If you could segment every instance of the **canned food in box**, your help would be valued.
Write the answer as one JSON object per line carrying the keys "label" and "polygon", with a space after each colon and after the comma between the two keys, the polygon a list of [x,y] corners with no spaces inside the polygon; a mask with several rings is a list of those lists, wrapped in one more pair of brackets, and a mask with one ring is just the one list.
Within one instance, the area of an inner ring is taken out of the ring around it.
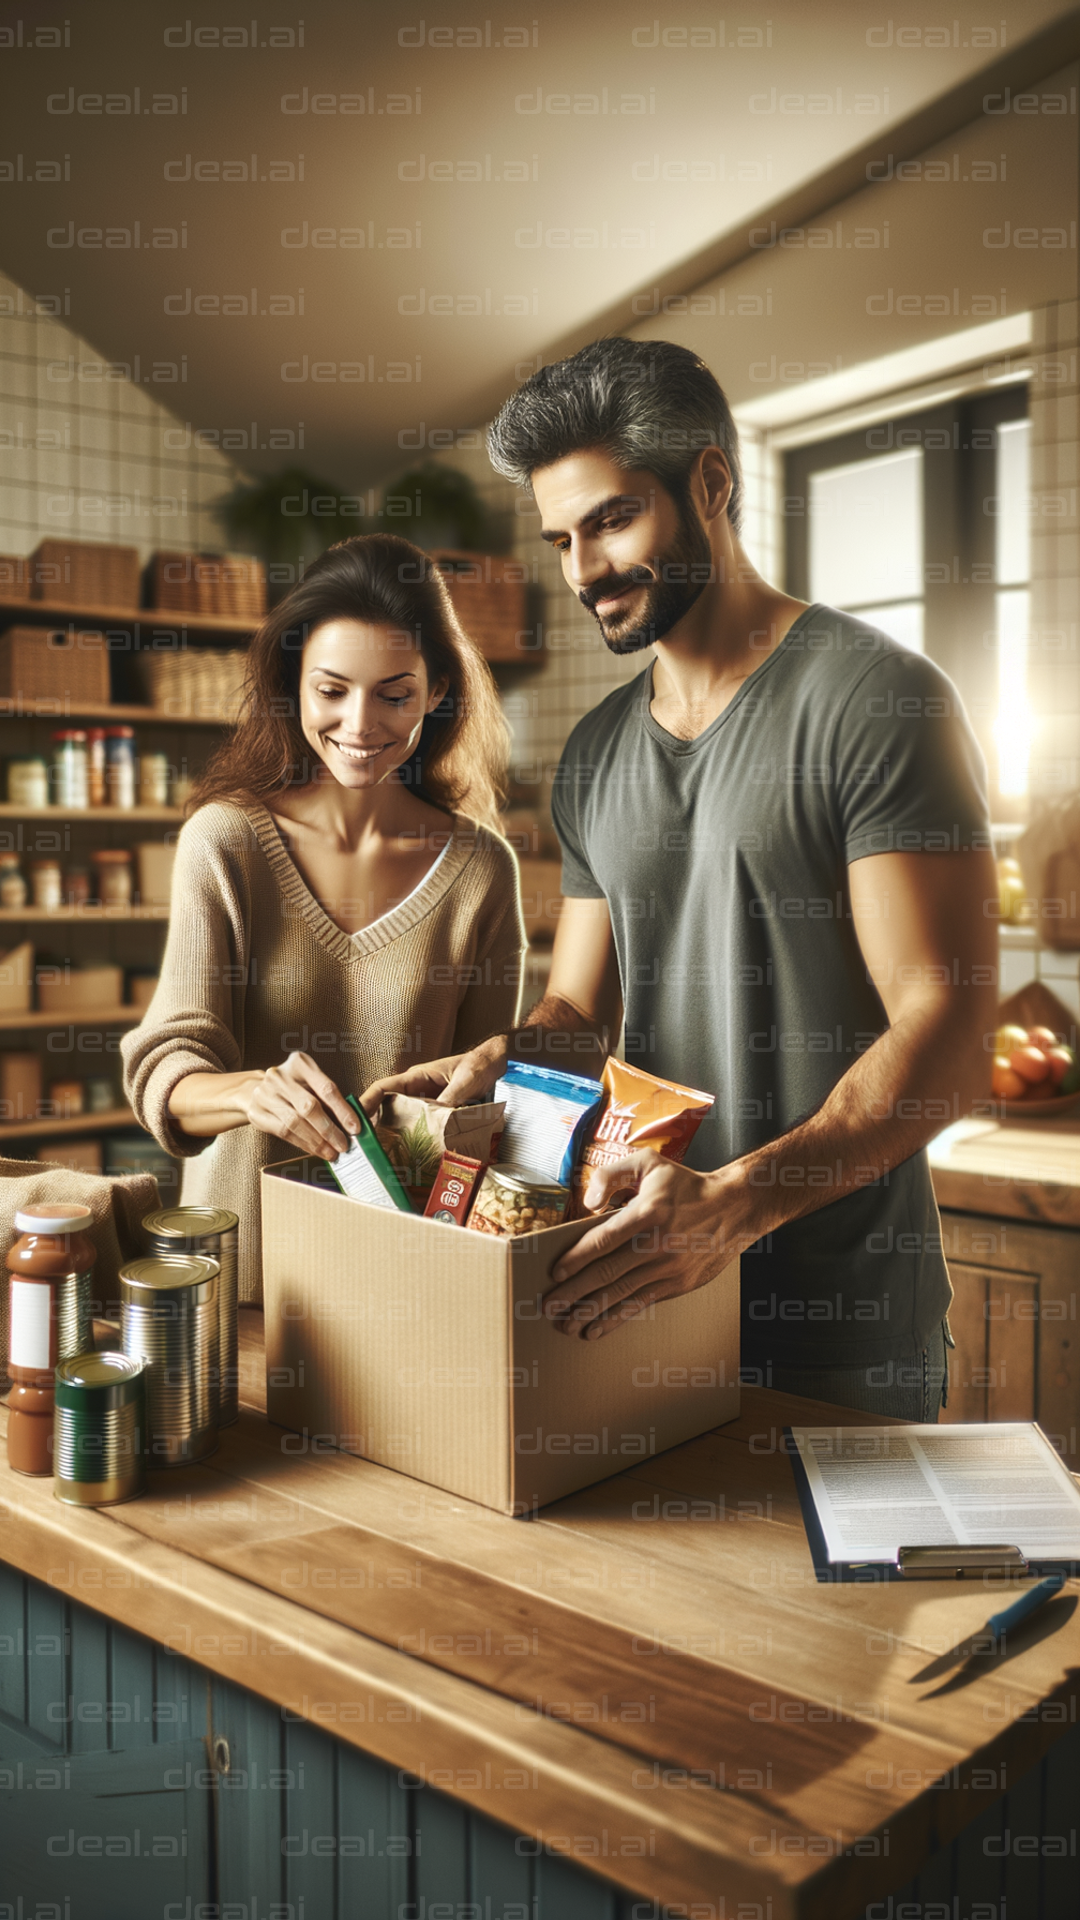
{"label": "canned food in box", "polygon": [[469,1227],[474,1230],[513,1237],[536,1232],[558,1225],[565,1216],[569,1199],[568,1189],[536,1171],[511,1164],[497,1163],[489,1167],[481,1183],[469,1217]]}

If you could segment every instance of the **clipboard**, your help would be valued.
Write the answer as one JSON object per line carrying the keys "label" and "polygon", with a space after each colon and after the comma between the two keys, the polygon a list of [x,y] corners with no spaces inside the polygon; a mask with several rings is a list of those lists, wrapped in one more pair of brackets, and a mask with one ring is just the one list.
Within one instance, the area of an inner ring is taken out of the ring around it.
{"label": "clipboard", "polygon": [[900,1548],[896,1561],[831,1560],[814,1495],[791,1426],[783,1427],[784,1444],[790,1460],[809,1550],[818,1584],[849,1583],[880,1584],[928,1579],[1036,1578],[1059,1572],[1069,1578],[1080,1577],[1080,1559],[1027,1559],[1016,1545],[924,1547],[915,1544]]}

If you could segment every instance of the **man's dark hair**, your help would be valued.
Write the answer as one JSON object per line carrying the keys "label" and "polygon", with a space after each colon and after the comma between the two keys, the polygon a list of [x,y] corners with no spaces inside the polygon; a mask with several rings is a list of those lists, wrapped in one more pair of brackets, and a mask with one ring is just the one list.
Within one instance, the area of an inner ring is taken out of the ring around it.
{"label": "man's dark hair", "polygon": [[601,448],[624,470],[642,468],[654,473],[682,509],[686,505],[690,470],[703,447],[718,446],[726,455],[733,479],[727,513],[735,532],[741,525],[743,488],[738,435],[727,399],[713,374],[696,353],[675,344],[613,337],[593,342],[569,358],[535,372],[504,404],[487,433],[488,454],[495,471],[526,488],[534,471],[577,452]]}

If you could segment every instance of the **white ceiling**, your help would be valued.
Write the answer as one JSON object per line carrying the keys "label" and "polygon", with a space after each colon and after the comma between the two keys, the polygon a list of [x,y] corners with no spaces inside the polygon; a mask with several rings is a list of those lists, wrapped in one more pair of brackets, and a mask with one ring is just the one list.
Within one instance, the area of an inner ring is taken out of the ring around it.
{"label": "white ceiling", "polygon": [[[345,484],[369,483],[410,459],[419,433],[482,419],[544,350],[631,322],[635,290],[690,285],[745,250],[746,224],[768,207],[825,204],[829,183],[865,179],[862,149],[904,143],[900,127],[967,82],[972,115],[981,109],[979,74],[1001,60],[1002,9],[955,0],[946,23],[925,0],[745,2],[736,16],[699,4],[585,8],[568,0],[448,8],[435,0],[396,0],[389,9],[302,0],[252,21],[240,9],[185,0],[121,8],[112,0],[92,11],[70,10],[69,47],[27,44],[47,23],[42,12],[0,56],[6,78],[0,160],[22,156],[23,183],[9,183],[2,268],[35,293],[70,288],[69,322],[110,360],[187,361],[183,388],[154,390],[199,427],[304,425],[306,463]],[[1069,57],[1068,15],[1051,0],[1027,0],[1008,14],[1006,60],[1024,38],[1041,34],[1051,53],[1041,71]],[[198,179],[199,162],[250,174],[254,154],[257,179]],[[32,176],[57,159],[71,177],[54,185]],[[152,241],[182,226],[187,245],[171,249]],[[154,111],[155,95],[187,106],[173,116]]]}

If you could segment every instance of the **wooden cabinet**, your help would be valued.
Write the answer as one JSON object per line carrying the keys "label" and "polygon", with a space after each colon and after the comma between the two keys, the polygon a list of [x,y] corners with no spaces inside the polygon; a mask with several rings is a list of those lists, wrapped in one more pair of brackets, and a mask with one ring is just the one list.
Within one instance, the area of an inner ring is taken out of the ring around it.
{"label": "wooden cabinet", "polygon": [[1075,1230],[946,1210],[942,1212],[943,1240],[955,1297],[949,1315],[957,1350],[950,1356],[949,1405],[941,1417],[947,1422],[1037,1419],[1071,1466],[1080,1468],[1080,1324],[1076,1299],[1080,1290],[1080,1237]]}

